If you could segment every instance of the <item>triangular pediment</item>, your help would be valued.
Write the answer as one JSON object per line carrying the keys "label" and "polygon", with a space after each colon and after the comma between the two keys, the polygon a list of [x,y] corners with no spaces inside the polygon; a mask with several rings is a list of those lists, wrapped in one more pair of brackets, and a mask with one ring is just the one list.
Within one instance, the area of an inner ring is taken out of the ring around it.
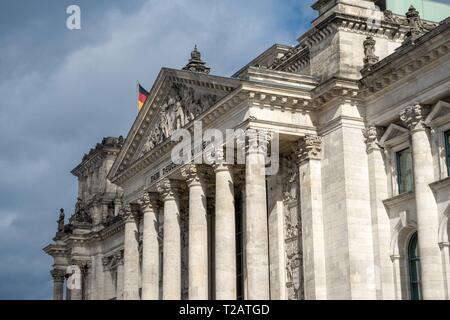
{"label": "triangular pediment", "polygon": [[109,174],[109,178],[114,181],[114,177],[122,172],[145,156],[167,143],[175,130],[186,127],[196,119],[239,86],[240,81],[236,79],[219,77],[195,72],[170,69],[163,68],[159,74],[150,92],[147,100],[139,113]]}
{"label": "triangular pediment", "polygon": [[425,121],[426,124],[431,126],[434,124],[438,124],[442,122],[447,122],[450,117],[450,103],[443,101],[439,101],[433,108],[431,112]]}
{"label": "triangular pediment", "polygon": [[384,146],[388,146],[393,145],[398,143],[402,140],[408,137],[409,133],[409,130],[403,127],[396,124],[390,124],[383,135],[380,140],[380,145]]}

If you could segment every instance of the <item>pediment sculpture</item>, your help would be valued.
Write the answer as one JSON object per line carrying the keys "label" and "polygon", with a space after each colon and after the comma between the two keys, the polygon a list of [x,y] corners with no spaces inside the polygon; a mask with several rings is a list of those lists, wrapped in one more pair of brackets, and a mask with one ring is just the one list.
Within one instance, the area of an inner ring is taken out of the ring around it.
{"label": "pediment sculpture", "polygon": [[191,87],[181,84],[173,84],[166,99],[164,101],[159,107],[158,119],[154,127],[144,145],[140,154],[141,157],[152,150],[158,145],[170,137],[175,130],[183,128],[187,124],[194,120],[200,114],[218,101],[218,96],[211,94],[204,94],[197,92]]}

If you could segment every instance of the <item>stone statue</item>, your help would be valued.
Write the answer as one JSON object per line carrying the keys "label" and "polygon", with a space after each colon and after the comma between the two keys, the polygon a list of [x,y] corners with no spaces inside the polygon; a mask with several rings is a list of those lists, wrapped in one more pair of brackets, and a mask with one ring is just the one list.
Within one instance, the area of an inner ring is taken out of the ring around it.
{"label": "stone statue", "polygon": [[364,50],[364,56],[365,54],[364,61],[364,67],[366,67],[374,64],[378,62],[379,61],[379,57],[375,55],[375,48],[376,42],[373,37],[370,36],[366,38],[367,39],[363,42]]}
{"label": "stone statue", "polygon": [[165,111],[161,110],[160,113],[160,120],[161,130],[164,137],[167,138],[170,136],[170,132],[169,121]]}
{"label": "stone statue", "polygon": [[85,223],[92,223],[92,219],[90,216],[83,207],[82,204],[82,199],[78,198],[77,201],[75,209],[75,213],[74,217],[76,222]]}
{"label": "stone statue", "polygon": [[175,105],[174,114],[175,112],[175,129],[179,129],[185,126],[185,114],[181,103],[180,102],[176,102]]}
{"label": "stone statue", "polygon": [[65,217],[64,209],[61,208],[60,211],[59,218],[57,222],[58,224],[58,232],[64,233]]}

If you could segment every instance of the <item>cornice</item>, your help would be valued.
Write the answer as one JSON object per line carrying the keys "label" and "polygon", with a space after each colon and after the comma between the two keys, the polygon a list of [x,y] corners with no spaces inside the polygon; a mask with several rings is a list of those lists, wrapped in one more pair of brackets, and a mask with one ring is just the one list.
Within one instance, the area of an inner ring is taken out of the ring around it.
{"label": "cornice", "polygon": [[319,106],[323,105],[337,98],[341,99],[360,100],[360,92],[359,83],[357,80],[335,77],[333,77],[321,84],[315,89],[313,91],[313,103]]}
{"label": "cornice", "polygon": [[124,230],[125,226],[125,225],[124,221],[119,221],[114,224],[105,228],[98,232],[101,238],[101,239],[105,239],[109,238],[114,235]]}
{"label": "cornice", "polygon": [[303,44],[308,47],[314,46],[320,43],[339,30],[349,31],[362,34],[369,36],[373,36],[382,37],[394,40],[399,40],[403,39],[405,32],[398,23],[392,22],[385,19],[381,21],[379,28],[370,28],[367,23],[367,18],[336,12],[335,12],[320,22],[314,27],[299,37],[298,42]]}
{"label": "cornice", "polygon": [[310,52],[308,47],[304,45],[297,45],[297,46],[290,48],[288,52],[283,56],[281,58],[275,59],[273,63],[269,67],[269,69],[277,70],[294,73],[300,70],[310,64]]}

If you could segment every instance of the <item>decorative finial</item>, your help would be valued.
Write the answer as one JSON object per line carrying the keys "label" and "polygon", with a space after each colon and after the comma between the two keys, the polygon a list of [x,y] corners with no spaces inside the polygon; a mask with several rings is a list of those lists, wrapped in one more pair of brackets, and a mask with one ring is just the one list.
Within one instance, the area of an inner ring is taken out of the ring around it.
{"label": "decorative finial", "polygon": [[363,62],[364,60],[364,67],[367,67],[372,65],[378,62],[379,61],[379,57],[375,55],[375,48],[376,42],[373,37],[369,36],[370,37],[367,37],[363,43],[364,49],[364,54],[365,56]]}
{"label": "decorative finial", "polygon": [[194,49],[191,53],[191,59],[190,59],[188,64],[182,69],[184,70],[208,74],[210,73],[210,68],[206,66],[206,63],[202,61],[201,57],[201,53],[198,50],[198,48],[196,44],[194,48]]}

